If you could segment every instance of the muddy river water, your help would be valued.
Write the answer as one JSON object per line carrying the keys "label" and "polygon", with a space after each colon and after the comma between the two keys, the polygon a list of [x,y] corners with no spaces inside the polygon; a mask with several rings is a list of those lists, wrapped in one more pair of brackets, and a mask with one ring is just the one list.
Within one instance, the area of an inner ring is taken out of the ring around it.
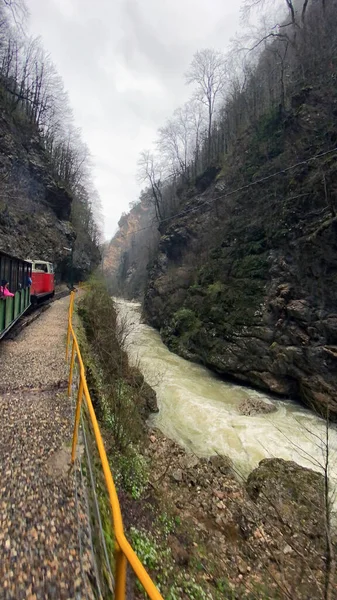
{"label": "muddy river water", "polygon": [[[140,305],[116,299],[119,316],[127,330],[126,347],[131,363],[138,365],[146,380],[156,390],[159,409],[159,413],[150,417],[151,425],[160,429],[164,434],[200,457],[207,457],[216,453],[227,455],[233,460],[237,470],[246,476],[265,457],[280,457],[317,470],[324,462],[324,450],[326,435],[326,422],[292,400],[281,400],[243,386],[223,381],[208,369],[190,362],[170,352],[161,340],[159,333],[151,327],[141,322]],[[277,412],[244,417],[238,411],[238,405],[245,399],[253,397],[275,404]],[[337,431],[335,426],[329,426],[329,437],[332,480],[337,481]]]}

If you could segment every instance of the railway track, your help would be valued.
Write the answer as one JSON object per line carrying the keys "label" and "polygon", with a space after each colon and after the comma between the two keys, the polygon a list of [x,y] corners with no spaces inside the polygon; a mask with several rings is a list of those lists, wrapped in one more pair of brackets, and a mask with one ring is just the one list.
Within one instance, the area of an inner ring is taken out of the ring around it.
{"label": "railway track", "polygon": [[31,304],[31,305],[23,317],[19,319],[4,338],[4,339],[11,340],[15,339],[19,333],[37,319],[41,314],[47,310],[52,303],[70,294],[70,289],[62,290],[54,293],[55,295],[42,303],[35,305]]}

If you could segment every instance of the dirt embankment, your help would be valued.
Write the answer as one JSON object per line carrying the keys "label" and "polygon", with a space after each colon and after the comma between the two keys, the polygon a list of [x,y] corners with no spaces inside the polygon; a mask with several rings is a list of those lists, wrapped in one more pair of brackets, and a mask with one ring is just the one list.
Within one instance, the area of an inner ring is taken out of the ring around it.
{"label": "dirt embankment", "polygon": [[[141,499],[136,501],[123,494],[123,508],[125,521],[132,535],[133,530],[146,532],[158,555],[158,562],[148,565],[155,580],[163,585],[164,590],[177,590],[181,598],[212,598],[251,599],[270,598],[311,600],[324,598],[324,581],[327,574],[327,552],[324,518],[324,492],[323,477],[292,462],[275,459],[264,459],[249,477],[247,484],[239,479],[227,457],[214,456],[207,460],[188,454],[174,442],[156,430],[148,432],[148,443],[144,452],[150,466],[149,484]],[[167,532],[162,525],[162,514],[169,515],[173,525]],[[206,595],[191,595],[191,582]],[[337,589],[331,583],[331,588],[335,594]],[[158,549],[165,547],[166,553]]]}

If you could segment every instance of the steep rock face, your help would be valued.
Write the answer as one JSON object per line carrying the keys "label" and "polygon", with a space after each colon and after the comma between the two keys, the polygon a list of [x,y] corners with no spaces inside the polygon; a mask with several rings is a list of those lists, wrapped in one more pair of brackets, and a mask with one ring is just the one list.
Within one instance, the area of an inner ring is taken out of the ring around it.
{"label": "steep rock face", "polygon": [[0,113],[0,249],[10,254],[24,258],[49,260],[62,267],[62,263],[68,260],[69,252],[64,248],[70,246],[77,235],[70,221],[72,198],[65,188],[55,180],[47,155],[41,143],[38,133],[24,123],[16,124],[4,109]]}
{"label": "steep rock face", "polygon": [[[227,158],[221,173],[205,191],[185,201],[186,213],[172,220],[160,240],[158,255],[151,268],[144,303],[145,313],[150,323],[161,330],[163,338],[170,348],[189,359],[199,361],[221,373],[269,391],[300,398],[308,405],[322,412],[328,407],[337,415],[336,369],[337,363],[337,174],[336,153],[327,154],[319,159],[304,161],[315,155],[333,148],[337,138],[336,122],[337,110],[337,94],[326,96],[312,89],[304,94],[305,100],[285,117],[275,114],[264,120],[257,131],[250,131],[239,141],[236,151]],[[297,168],[284,169],[303,161]]]}
{"label": "steep rock face", "polygon": [[128,298],[139,298],[143,294],[146,277],[146,266],[150,250],[147,241],[148,228],[152,226],[153,216],[153,208],[145,201],[141,201],[134,205],[128,214],[123,214],[118,224],[119,228],[117,232],[110,242],[104,249],[104,273],[108,281],[111,292],[116,295],[121,295]]}

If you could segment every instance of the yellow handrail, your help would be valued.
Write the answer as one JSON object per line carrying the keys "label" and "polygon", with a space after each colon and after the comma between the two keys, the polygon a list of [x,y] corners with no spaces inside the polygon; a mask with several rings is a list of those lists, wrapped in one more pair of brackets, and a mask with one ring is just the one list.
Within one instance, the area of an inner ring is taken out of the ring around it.
{"label": "yellow handrail", "polygon": [[72,291],[69,306],[66,357],[68,361],[70,341],[72,344],[68,389],[68,393],[70,397],[72,384],[75,359],[77,355],[79,366],[79,376],[76,407],[71,460],[73,465],[75,460],[82,400],[84,395],[96,442],[103,470],[109,496],[115,537],[115,600],[125,600],[126,586],[126,568],[128,562],[151,600],[164,600],[126,538],[124,532],[122,517],[118,498],[99,427],[86,381],[85,370],[76,335],[74,331],[72,321],[75,295]]}

